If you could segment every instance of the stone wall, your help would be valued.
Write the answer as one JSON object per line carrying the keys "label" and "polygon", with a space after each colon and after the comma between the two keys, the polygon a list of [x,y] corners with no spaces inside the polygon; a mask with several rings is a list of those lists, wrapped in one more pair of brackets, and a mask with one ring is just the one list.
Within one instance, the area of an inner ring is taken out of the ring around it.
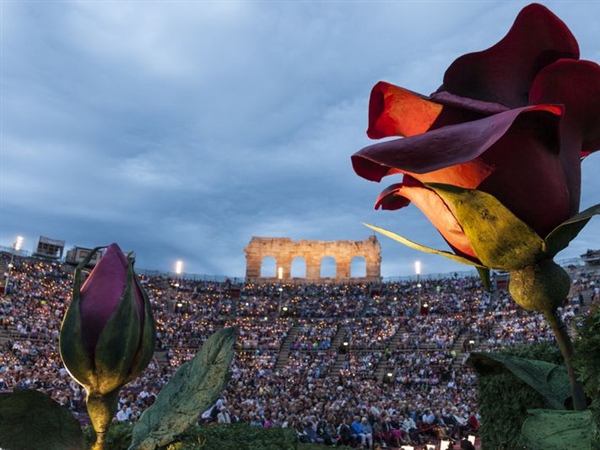
{"label": "stone wall", "polygon": [[363,241],[317,241],[305,240],[293,241],[289,238],[271,238],[253,237],[248,245],[244,250],[246,254],[246,280],[272,279],[274,277],[262,277],[261,272],[262,262],[265,257],[273,257],[276,262],[276,269],[282,268],[282,280],[291,280],[291,269],[293,258],[303,258],[306,265],[306,281],[314,281],[321,280],[321,264],[324,257],[334,257],[336,264],[336,272],[335,281],[351,279],[351,264],[354,257],[364,257],[366,264],[366,277],[356,278],[361,280],[374,281],[380,280],[381,266],[381,250],[380,245],[375,236],[371,236]]}

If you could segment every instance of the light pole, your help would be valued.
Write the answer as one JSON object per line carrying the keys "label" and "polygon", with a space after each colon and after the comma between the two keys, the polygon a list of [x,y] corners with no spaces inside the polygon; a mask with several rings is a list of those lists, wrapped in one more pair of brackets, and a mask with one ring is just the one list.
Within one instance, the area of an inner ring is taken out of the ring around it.
{"label": "light pole", "polygon": [[417,287],[418,307],[418,313],[420,316],[421,312],[421,285],[420,281],[421,269],[421,262],[417,260],[416,262],[415,260],[415,271],[417,283]]}
{"label": "light pole", "polygon": [[177,260],[175,266],[175,270],[176,278],[174,286],[175,288],[175,298],[169,300],[171,304],[169,306],[173,313],[175,310],[175,304],[179,307],[180,303],[178,300],[180,281],[180,277],[182,273],[183,267],[183,263],[181,260]]}
{"label": "light pole", "polygon": [[279,289],[279,298],[277,314],[277,318],[279,318],[281,314],[282,303],[283,289],[282,285],[281,285],[283,273],[283,268],[279,266],[278,270],[278,274],[279,286],[278,291]]}
{"label": "light pole", "polygon": [[179,261],[176,261],[175,272],[177,276],[176,285],[175,283],[176,293],[176,297],[179,301],[178,306],[181,307],[181,302],[179,299],[179,290],[181,281],[181,277],[183,269],[183,263],[181,260],[177,260]]}
{"label": "light pole", "polygon": [[4,294],[6,295],[8,291],[10,276],[13,265],[15,253],[21,250],[24,238],[21,236],[17,236],[16,240],[13,245],[13,249],[11,253],[11,257],[8,266],[4,289]]}

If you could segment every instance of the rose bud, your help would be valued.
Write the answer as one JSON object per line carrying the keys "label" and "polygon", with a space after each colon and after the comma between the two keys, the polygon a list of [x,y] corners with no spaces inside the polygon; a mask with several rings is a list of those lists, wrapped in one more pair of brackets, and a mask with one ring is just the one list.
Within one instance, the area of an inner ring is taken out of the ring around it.
{"label": "rose bud", "polygon": [[154,351],[156,332],[149,300],[133,269],[133,258],[125,256],[117,244],[112,243],[82,285],[81,270],[89,261],[97,249],[92,252],[89,257],[78,266],[75,272],[72,301],[64,317],[60,333],[60,355],[69,374],[87,390],[87,405],[95,430],[104,434],[115,412],[118,389],[139,376],[151,360]]}

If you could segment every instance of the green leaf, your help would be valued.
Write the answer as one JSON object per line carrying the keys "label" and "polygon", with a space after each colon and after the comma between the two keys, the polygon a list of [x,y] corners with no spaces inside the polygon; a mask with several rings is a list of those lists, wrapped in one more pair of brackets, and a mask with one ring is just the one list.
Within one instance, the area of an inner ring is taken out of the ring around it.
{"label": "green leaf", "polygon": [[34,449],[55,450],[81,450],[85,448],[84,435],[78,422],[67,408],[63,407],[42,392],[26,389],[28,390],[16,390],[11,393],[0,393],[0,447],[12,450],[30,450]]}
{"label": "green leaf", "polygon": [[180,434],[197,421],[200,414],[212,406],[229,380],[230,368],[234,353],[233,346],[236,335],[235,328],[230,327],[219,330],[211,336],[192,360],[182,365],[158,395],[153,405],[144,412],[133,429],[131,450],[153,450],[157,447],[171,443],[176,435]]}
{"label": "green leaf", "polygon": [[593,216],[600,214],[600,203],[577,214],[561,224],[550,233],[546,238],[547,252],[553,257],[559,252],[568,246],[571,241],[575,238]]}
{"label": "green leaf", "polygon": [[545,241],[525,223],[519,219],[493,196],[482,191],[460,188],[456,186],[434,183],[426,183],[426,186],[432,189],[454,208],[454,213],[477,256],[484,266],[495,269],[510,271],[528,266],[544,257]]}
{"label": "green leaf", "polygon": [[479,276],[482,282],[483,286],[487,291],[491,291],[490,271],[489,268],[485,267],[476,267]]}
{"label": "green leaf", "polygon": [[100,335],[96,346],[95,357],[95,364],[97,379],[97,385],[93,388],[94,393],[104,395],[110,393],[124,384],[131,367],[139,346],[141,333],[138,313],[133,291],[134,279],[135,275],[132,264],[130,264],[124,294],[116,309]]}
{"label": "green leaf", "polygon": [[530,417],[526,419],[522,427],[520,439],[520,444],[524,445],[528,450],[561,450],[573,448],[584,449],[591,449],[592,437],[592,425],[590,411],[544,410],[528,410]]}
{"label": "green leaf", "polygon": [[368,224],[362,224],[367,227],[382,234],[407,246],[414,249],[428,253],[431,253],[439,255],[460,263],[478,267],[484,267],[479,264],[467,258],[445,251],[435,249],[418,244],[403,237],[393,232]]}
{"label": "green leaf", "polygon": [[88,388],[96,383],[93,362],[91,356],[85,347],[83,338],[81,325],[80,302],[82,279],[82,270],[89,262],[94,255],[101,247],[95,247],[81,263],[75,268],[72,292],[72,300],[70,305],[67,310],[62,322],[59,337],[59,345],[60,357],[72,378],[73,378],[80,384]]}
{"label": "green leaf", "polygon": [[153,356],[156,342],[156,327],[149,298],[145,290],[139,281],[139,279],[134,274],[134,280],[138,288],[142,295],[144,304],[144,326],[141,339],[140,347],[133,361],[129,376],[124,380],[124,384],[128,383],[139,376],[139,375],[148,365]]}
{"label": "green leaf", "polygon": [[495,374],[508,372],[527,384],[537,391],[552,408],[559,409],[564,409],[566,400],[571,396],[569,380],[566,367],[543,361],[527,359],[509,355],[490,353],[472,353],[467,362],[474,367],[478,374],[483,375]]}
{"label": "green leaf", "polygon": [[74,292],[72,301],[66,312],[62,322],[59,337],[59,343],[60,357],[69,373],[78,383],[84,386],[89,386],[95,383],[92,361],[88,352],[85,347],[82,335],[80,309],[80,296],[79,291]]}

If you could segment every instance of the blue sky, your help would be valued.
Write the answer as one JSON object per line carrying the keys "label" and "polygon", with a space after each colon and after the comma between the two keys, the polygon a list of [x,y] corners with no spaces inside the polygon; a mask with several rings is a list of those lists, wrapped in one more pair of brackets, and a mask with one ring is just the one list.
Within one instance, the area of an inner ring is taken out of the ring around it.
{"label": "blue sky", "polygon": [[[0,196],[0,245],[10,247],[18,234],[25,237],[24,249],[32,251],[40,235],[66,240],[67,246],[92,247],[117,242],[123,249],[136,251],[139,268],[173,271],[176,260],[183,260],[186,273],[245,276],[244,250],[252,236],[324,240],[365,240],[371,233],[362,222],[390,229],[424,245],[448,249],[436,231],[414,206],[395,212],[373,210],[376,195],[386,186],[361,179],[351,170],[350,155],[371,142],[366,136],[368,96],[373,85],[381,79],[427,95],[439,87],[445,69],[458,55],[487,48],[505,35],[525,1],[304,1],[300,2],[240,1],[25,1],[1,1]],[[562,2],[543,2],[567,24],[580,43],[582,58],[600,62],[600,2],[571,0]],[[421,254],[381,236],[383,277],[413,275],[415,260],[420,260],[425,274],[469,269],[438,256]],[[594,154],[583,162],[582,209],[600,202],[600,155]],[[590,248],[600,248],[600,219],[595,218],[557,259],[576,257]]]}

